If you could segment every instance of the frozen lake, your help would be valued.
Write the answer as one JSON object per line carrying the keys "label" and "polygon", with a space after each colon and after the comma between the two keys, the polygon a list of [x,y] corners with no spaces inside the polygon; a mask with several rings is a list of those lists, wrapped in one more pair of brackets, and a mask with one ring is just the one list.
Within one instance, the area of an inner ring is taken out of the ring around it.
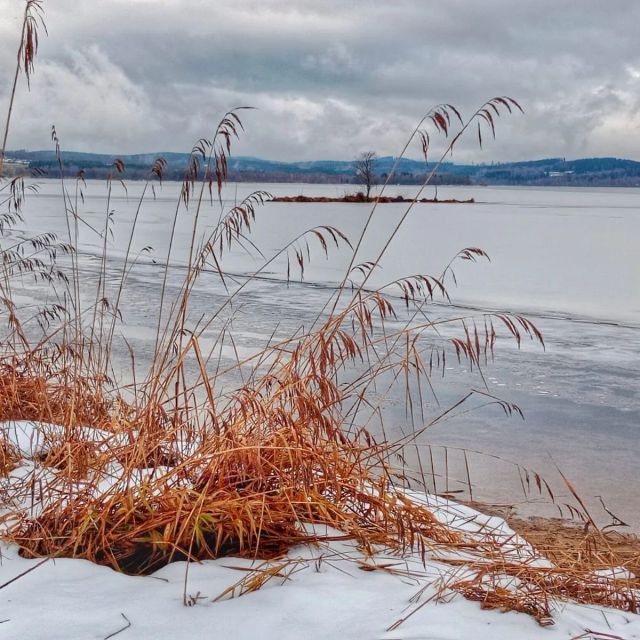
{"label": "frozen lake", "polygon": [[[495,360],[485,371],[490,391],[521,406],[527,419],[508,419],[494,408],[457,415],[425,434],[424,443],[485,452],[468,456],[475,498],[512,503],[521,500],[520,479],[513,466],[490,455],[541,471],[562,495],[556,464],[600,517],[599,495],[613,513],[640,531],[640,483],[637,471],[640,445],[640,189],[614,189],[438,187],[439,198],[476,199],[476,204],[419,204],[414,207],[369,284],[382,284],[408,274],[425,273],[438,276],[457,251],[468,246],[482,247],[491,257],[491,262],[457,263],[457,287],[449,283],[453,303],[467,309],[511,311],[528,315],[544,333],[547,351],[526,343],[520,353],[512,343],[500,342]],[[264,345],[273,331],[286,335],[311,323],[343,275],[351,254],[334,252],[328,261],[315,244],[303,283],[286,284],[286,259],[275,260],[243,293],[234,314],[233,328],[238,350],[252,353]],[[124,302],[124,332],[143,356],[152,347],[149,329],[155,326],[162,268],[150,260],[164,261],[180,185],[170,182],[142,205],[133,253],[149,245],[154,251],[133,269]],[[369,213],[371,205],[268,203],[258,210],[251,238],[267,259],[296,235],[317,224],[333,225],[356,241]],[[59,183],[44,180],[40,192],[27,198],[24,222],[31,232],[53,231],[66,238],[66,225]],[[108,248],[115,268],[120,264],[143,183],[127,183],[128,194],[115,182],[109,208],[114,211],[114,237]],[[373,259],[408,205],[386,204],[378,207],[355,263]],[[469,386],[479,387],[480,381],[452,358],[445,378],[437,383],[440,409],[431,402],[424,409],[428,419],[459,398]],[[89,182],[81,210],[85,221],[102,229],[107,208],[105,183]],[[191,213],[182,213],[172,256],[171,285],[180,285],[189,245]],[[216,309],[225,299],[225,289],[212,273],[204,278],[194,299],[193,316]],[[100,240],[89,228],[81,227],[81,268],[89,281],[99,268]],[[351,187],[347,185],[266,185],[274,195],[341,195]],[[236,249],[225,258],[224,269],[238,278],[258,270],[266,259]],[[390,439],[408,430],[402,397],[390,397],[386,404],[385,430]],[[259,186],[243,184],[227,186],[224,205],[229,206]],[[452,449],[447,456],[452,490],[461,488],[453,479],[462,472],[461,456]],[[44,286],[25,284],[24,301],[42,302],[50,293]],[[217,222],[221,207],[215,202],[202,210],[202,229]],[[434,304],[430,317],[447,317],[459,310]],[[413,195],[414,187],[391,187],[386,194]],[[443,448],[431,449],[438,468],[444,467]]]}

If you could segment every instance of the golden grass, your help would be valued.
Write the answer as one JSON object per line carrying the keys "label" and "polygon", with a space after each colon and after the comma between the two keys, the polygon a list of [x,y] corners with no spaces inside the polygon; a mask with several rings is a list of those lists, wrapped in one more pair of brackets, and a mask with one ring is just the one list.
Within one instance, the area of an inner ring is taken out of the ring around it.
{"label": "golden grass", "polygon": [[[340,390],[320,372],[298,370],[304,347],[298,344],[297,358],[274,363],[270,374],[256,381],[256,388],[240,388],[216,414],[191,413],[184,407],[168,401],[180,417],[148,404],[110,414],[104,407],[125,405],[101,400],[93,389],[85,399],[83,388],[73,391],[66,385],[44,387],[40,378],[32,388],[23,383],[12,386],[11,418],[33,420],[57,414],[51,409],[38,414],[33,410],[38,399],[74,398],[77,415],[59,414],[68,427],[48,437],[45,453],[34,459],[41,467],[27,483],[46,485],[39,514],[34,517],[28,509],[15,521],[16,511],[6,516],[13,523],[6,533],[29,555],[69,555],[83,557],[134,573],[147,572],[175,559],[203,559],[230,553],[271,557],[295,543],[310,540],[301,523],[322,523],[344,531],[367,547],[395,540],[394,544],[413,544],[419,539],[450,542],[456,538],[430,514],[393,495],[384,476],[383,451],[364,430],[351,440],[343,434],[340,413],[334,409]],[[327,344],[325,355],[309,356],[322,371],[334,345]],[[99,491],[97,485],[115,476],[115,485]],[[92,421],[84,421],[92,405],[100,408]],[[86,427],[97,427],[108,434],[96,437]]]}

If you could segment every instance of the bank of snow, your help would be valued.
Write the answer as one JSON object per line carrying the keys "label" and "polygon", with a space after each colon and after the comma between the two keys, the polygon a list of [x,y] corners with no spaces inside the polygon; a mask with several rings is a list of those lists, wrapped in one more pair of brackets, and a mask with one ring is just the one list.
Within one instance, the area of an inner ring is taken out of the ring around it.
{"label": "bank of snow", "polygon": [[[553,626],[543,626],[525,614],[481,609],[481,605],[445,590],[453,572],[460,578],[470,569],[448,561],[465,557],[462,550],[439,548],[424,559],[412,553],[402,558],[382,552],[367,558],[338,531],[322,530],[328,541],[318,545],[293,547],[285,557],[267,563],[229,557],[190,565],[178,561],[147,577],[131,577],[81,559],[35,560],[20,557],[15,546],[0,545],[0,639],[61,640],[116,638],[165,640],[211,638],[242,640],[304,640],[499,639],[640,638],[640,616],[616,610],[566,603],[553,605]],[[411,493],[413,500],[424,502],[450,527],[480,540],[485,536],[502,539],[504,557],[525,564],[549,566],[526,542],[514,534],[504,522],[442,498]],[[48,430],[39,425],[4,423],[5,439],[28,458],[36,450],[45,450]],[[29,471],[25,462],[4,480],[8,486]]]}
{"label": "bank of snow", "polygon": [[[231,638],[241,640],[397,639],[531,639],[574,638],[590,631],[627,639],[640,638],[640,616],[614,610],[568,604],[557,605],[552,626],[543,628],[532,618],[523,614],[482,610],[479,604],[456,596],[445,602],[437,602],[436,595],[452,567],[431,559],[424,564],[418,557],[398,558],[382,554],[366,560],[350,541],[336,540],[317,547],[296,547],[285,558],[268,564],[229,557],[190,565],[186,591],[191,607],[183,604],[186,563],[176,562],[147,577],[130,577],[83,560],[66,559],[50,560],[0,589],[0,638],[43,640],[102,639],[117,631],[119,639]],[[433,506],[447,519],[468,529],[470,522],[502,526],[505,535],[510,535],[507,526],[458,504],[440,500]],[[19,558],[16,547],[3,546],[0,580],[3,584],[42,561]],[[268,580],[261,589],[238,597],[243,579],[262,575],[247,570],[257,568],[263,571],[278,565],[281,575]],[[237,584],[234,594],[228,588]]]}

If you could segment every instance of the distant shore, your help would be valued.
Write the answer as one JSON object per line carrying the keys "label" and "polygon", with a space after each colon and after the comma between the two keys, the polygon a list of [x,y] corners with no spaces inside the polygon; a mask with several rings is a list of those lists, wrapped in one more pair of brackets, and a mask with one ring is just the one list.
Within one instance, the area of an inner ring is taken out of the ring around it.
{"label": "distant shore", "polygon": [[[410,185],[421,185],[432,171],[436,170],[430,181],[431,186],[484,186],[611,187],[640,187],[640,161],[609,157],[597,157],[573,159],[557,158],[472,164],[460,164],[448,161],[436,166],[433,162],[425,163],[424,159],[400,158],[393,156],[383,156],[376,159],[374,173],[379,183]],[[328,160],[280,161],[243,156],[234,156],[230,159],[228,182],[333,184],[358,185],[353,160]],[[85,179],[107,179],[117,158],[125,164],[127,180],[148,180],[150,170],[157,158],[162,157],[167,162],[163,175],[163,180],[183,181],[190,154],[163,151],[133,154],[114,154],[65,151],[62,169],[66,176],[75,178],[81,170]],[[54,150],[16,150],[7,151],[5,161],[5,175],[20,174],[34,170],[43,171],[52,176],[58,176],[61,168]]]}

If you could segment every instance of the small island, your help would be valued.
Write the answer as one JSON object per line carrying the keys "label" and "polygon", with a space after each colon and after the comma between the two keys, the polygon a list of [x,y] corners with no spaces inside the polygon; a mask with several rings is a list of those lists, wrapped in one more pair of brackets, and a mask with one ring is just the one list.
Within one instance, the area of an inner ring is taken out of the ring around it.
{"label": "small island", "polygon": [[462,200],[454,199],[423,198],[419,199],[410,198],[406,198],[400,195],[394,196],[387,196],[367,197],[362,191],[355,194],[346,194],[340,197],[312,196],[299,195],[295,196],[281,196],[273,197],[270,202],[312,203],[379,203],[383,204],[390,203],[425,203],[466,204],[475,203],[475,199],[471,198]]}

